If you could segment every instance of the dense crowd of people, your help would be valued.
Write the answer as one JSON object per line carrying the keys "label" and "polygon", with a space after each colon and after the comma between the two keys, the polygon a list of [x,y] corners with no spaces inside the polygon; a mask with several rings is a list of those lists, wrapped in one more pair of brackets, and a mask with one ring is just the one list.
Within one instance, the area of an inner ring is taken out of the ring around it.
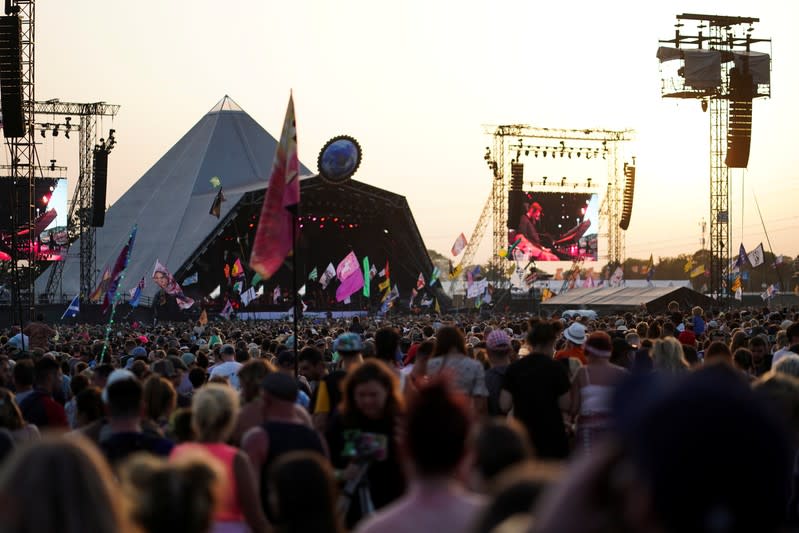
{"label": "dense crowd of people", "polygon": [[89,325],[47,324],[40,320],[3,332],[0,343],[0,532],[143,532],[147,533],[322,532],[703,532],[724,533],[793,531],[799,521],[799,311],[739,308],[725,312],[681,308],[673,301],[663,313],[625,313],[591,318],[441,315],[302,321],[295,336],[290,323],[278,321],[193,323]]}

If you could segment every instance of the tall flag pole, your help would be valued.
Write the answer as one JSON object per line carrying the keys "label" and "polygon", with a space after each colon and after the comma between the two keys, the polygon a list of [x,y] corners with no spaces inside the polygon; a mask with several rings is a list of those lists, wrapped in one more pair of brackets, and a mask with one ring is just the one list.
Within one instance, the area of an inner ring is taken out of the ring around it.
{"label": "tall flag pole", "polygon": [[297,235],[296,230],[300,199],[299,172],[299,162],[297,152],[297,139],[293,95],[290,96],[280,140],[276,149],[267,190],[261,211],[249,265],[266,280],[272,277],[279,269],[288,254],[292,252],[293,322],[295,361],[295,373],[298,373],[298,361],[296,354],[298,343],[298,314],[296,248]]}
{"label": "tall flag pole", "polygon": [[[110,299],[110,306],[111,310],[108,322],[105,329],[104,341],[99,363],[102,364],[106,353],[108,349],[108,342],[112,327],[114,323],[114,319],[117,301],[120,295],[119,288],[125,276],[125,272],[128,265],[137,231],[137,225],[134,225],[129,235],[128,241],[118,259],[112,274],[111,284],[113,288],[113,294]],[[105,295],[107,299],[111,291]],[[120,271],[116,272],[118,266]]]}

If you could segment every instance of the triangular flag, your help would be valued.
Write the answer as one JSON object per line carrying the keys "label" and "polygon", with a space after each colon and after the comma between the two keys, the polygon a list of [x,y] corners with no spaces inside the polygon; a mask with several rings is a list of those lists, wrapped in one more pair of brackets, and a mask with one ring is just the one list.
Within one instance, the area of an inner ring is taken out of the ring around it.
{"label": "triangular flag", "polygon": [[233,308],[231,303],[230,300],[226,300],[226,304],[225,305],[219,315],[223,317],[228,320],[233,311]]}
{"label": "triangular flag", "polygon": [[67,308],[62,315],[61,319],[74,317],[78,315],[80,311],[80,302],[79,295],[76,295],[72,300]]}
{"label": "triangular flag", "polygon": [[203,309],[198,320],[199,324],[203,326],[207,324],[208,322],[207,310]]}
{"label": "triangular flag", "polygon": [[303,284],[298,291],[298,293],[297,293],[300,297],[304,297],[306,294],[306,286],[307,285]]}
{"label": "triangular flag", "polygon": [[185,278],[183,282],[182,281],[182,286],[187,286],[198,283],[198,272],[195,272],[195,273]]}
{"label": "triangular flag", "polygon": [[299,164],[297,152],[297,139],[293,97],[290,97],[279,144],[276,148],[269,184],[260,215],[249,264],[253,270],[261,274],[264,279],[268,279],[276,273],[291,250],[294,219],[293,210],[300,203]]}
{"label": "triangular flag", "polygon": [[425,287],[425,280],[423,275],[420,271],[419,276],[417,282],[416,287],[419,291]]}
{"label": "triangular flag", "polygon": [[459,255],[467,245],[467,241],[465,236],[462,232],[456,240],[452,247],[451,251],[453,256]]}
{"label": "triangular flag", "polygon": [[236,258],[231,271],[231,278],[236,279],[244,277],[245,273],[241,262],[239,258]]}
{"label": "triangular flag", "polygon": [[220,188],[215,197],[209,210],[209,214],[216,217],[216,218],[220,218],[221,214],[221,206],[222,202],[226,201],[222,188]]}
{"label": "triangular flag", "polygon": [[308,276],[308,279],[312,281],[316,281],[318,278],[318,274],[317,267],[314,267]]}
{"label": "triangular flag", "polygon": [[432,287],[436,282],[440,276],[441,272],[438,266],[434,266],[433,270],[430,277],[429,285]]}
{"label": "triangular flag", "polygon": [[221,294],[221,286],[217,286],[209,295],[210,299],[215,299],[219,297]]}
{"label": "triangular flag", "polygon": [[221,179],[217,176],[212,176],[209,181],[213,188],[216,188],[221,186]]}
{"label": "triangular flag", "polygon": [[251,285],[252,287],[256,287],[260,282],[263,279],[260,274],[256,272],[253,276],[252,280],[251,281]]}
{"label": "triangular flag", "polygon": [[138,284],[134,288],[129,291],[130,297],[129,304],[132,308],[136,308],[139,305],[142,292],[145,286],[145,279],[146,278],[142,277]]}
{"label": "triangular flag", "polygon": [[326,267],[326,270],[322,274],[319,280],[319,282],[322,287],[322,289],[326,289],[327,286],[330,282],[336,275],[336,270],[332,262]]}

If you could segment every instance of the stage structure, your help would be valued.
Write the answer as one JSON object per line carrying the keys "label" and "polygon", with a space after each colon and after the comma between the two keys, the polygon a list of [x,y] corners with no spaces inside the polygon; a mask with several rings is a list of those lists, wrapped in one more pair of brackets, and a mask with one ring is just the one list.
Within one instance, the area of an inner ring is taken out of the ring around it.
{"label": "stage structure", "polygon": [[[115,145],[114,129],[109,130],[108,140],[101,138],[98,144],[97,122],[103,117],[115,117],[121,107],[103,102],[87,103],[62,102],[56,98],[42,102],[36,102],[35,112],[40,121],[42,116],[53,117],[53,122],[37,123],[40,134],[44,137],[49,133],[56,135],[61,131],[67,139],[71,132],[79,132],[79,166],[78,183],[74,190],[67,219],[67,232],[68,244],[80,239],[80,284],[79,293],[84,302],[95,286],[96,276],[95,227],[93,223],[95,208],[105,210],[105,192],[107,176],[101,176],[103,181],[100,185],[102,196],[95,203],[96,187],[94,171],[95,153],[105,152],[105,158]],[[38,294],[41,303],[67,302],[75,295],[63,293],[61,279],[63,268],[63,262],[57,262],[50,268],[45,289]],[[80,117],[77,125],[71,123],[73,116]],[[54,117],[64,117],[64,122],[57,122]]]}
{"label": "stage structure", "polygon": [[[677,16],[674,39],[659,40],[660,46],[657,53],[661,69],[661,93],[664,98],[698,99],[704,112],[710,110],[710,252],[711,256],[709,294],[722,300],[727,293],[724,276],[728,260],[738,252],[731,248],[730,182],[732,169],[747,167],[750,153],[753,99],[770,96],[771,40],[751,36],[758,18],[685,13]],[[753,46],[768,48],[768,53],[752,50]]]}
{"label": "stage structure", "polygon": [[[158,319],[196,317],[202,308],[220,311],[228,297],[244,312],[287,312],[291,305],[292,263],[290,257],[272,279],[258,281],[247,266],[277,144],[277,140],[226,95],[205,115],[108,209],[104,226],[96,230],[95,240],[97,264],[102,270],[113,265],[134,224],[138,226],[136,241],[126,272],[123,295],[144,277],[143,302],[154,302]],[[377,286],[384,278],[378,274],[389,264],[391,282],[406,299],[421,271],[427,276],[434,268],[404,197],[351,179],[329,182],[300,164],[301,190],[299,245],[297,269],[298,283],[307,285],[305,299],[309,313],[329,304],[339,282],[335,281],[320,293],[319,281],[329,263],[336,265],[352,250],[361,262],[367,255],[376,272],[370,297],[354,295],[350,304],[341,303],[324,310],[343,311],[379,307],[381,292]],[[167,268],[195,304],[187,310],[179,310],[174,297],[166,296],[152,280],[156,259]],[[82,282],[79,258],[69,255],[63,263],[62,293],[74,296]],[[247,305],[237,295],[251,287],[261,293]],[[45,272],[37,281],[37,290],[45,292],[51,272]],[[316,268],[316,281],[309,277]],[[211,296],[219,286],[219,295]]]}
{"label": "stage structure", "polygon": [[[511,247],[520,234],[529,235],[517,223],[530,208],[555,212],[557,220],[545,226],[552,238],[547,244],[548,253],[541,253],[535,245],[531,248],[538,260],[582,261],[599,259],[597,237],[603,237],[607,241],[606,257],[609,263],[621,263],[624,259],[624,236],[622,227],[624,160],[623,143],[633,139],[633,130],[575,129],[548,128],[517,124],[484,127],[484,131],[493,137],[493,146],[486,147],[484,158],[492,173],[492,189],[459,264],[464,267],[470,264],[481,241],[490,216],[492,220],[492,262],[496,272],[503,272],[501,251]],[[587,177],[542,176],[526,181],[525,174],[546,159],[582,161],[594,164],[603,160],[606,169],[603,175],[582,174]],[[596,218],[588,223],[588,212],[596,212]],[[603,196],[600,206],[596,203],[601,192]]]}

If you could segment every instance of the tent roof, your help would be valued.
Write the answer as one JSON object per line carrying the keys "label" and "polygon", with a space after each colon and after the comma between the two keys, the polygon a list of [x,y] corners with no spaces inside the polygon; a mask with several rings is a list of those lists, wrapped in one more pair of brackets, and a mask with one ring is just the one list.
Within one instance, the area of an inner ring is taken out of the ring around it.
{"label": "tent roof", "polygon": [[[125,242],[134,224],[138,225],[138,233],[123,287],[133,286],[140,277],[150,278],[154,264],[157,258],[174,273],[220,223],[247,191],[266,188],[277,140],[226,95],[107,210],[105,226],[96,230],[96,266],[98,279],[105,265],[112,264]],[[62,273],[62,294],[76,295],[80,288],[80,242],[71,245]],[[213,176],[219,177],[227,201],[222,203],[220,220],[208,213],[217,191],[210,181]],[[45,290],[49,269],[38,278],[36,285],[37,293]],[[148,281],[143,294],[150,296],[157,292],[157,287]],[[307,167],[301,166],[301,174],[311,174]],[[112,156],[110,174],[114,174]]]}
{"label": "tent roof", "polygon": [[560,294],[542,303],[545,307],[600,309],[630,309],[639,308],[643,303],[651,310],[656,310],[662,302],[674,300],[683,305],[701,305],[706,306],[713,303],[711,299],[687,287],[643,287],[635,288],[629,287],[603,288],[576,288]]}

